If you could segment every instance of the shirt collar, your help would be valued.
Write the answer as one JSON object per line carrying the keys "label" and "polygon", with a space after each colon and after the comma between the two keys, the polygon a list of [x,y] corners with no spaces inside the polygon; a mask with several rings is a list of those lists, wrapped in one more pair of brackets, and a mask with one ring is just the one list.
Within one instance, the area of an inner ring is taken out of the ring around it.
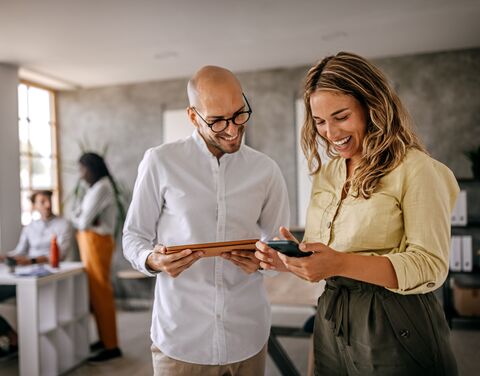
{"label": "shirt collar", "polygon": [[55,219],[56,217],[56,215],[52,214],[48,219],[44,220],[41,218],[40,217],[40,221],[44,223],[49,223]]}
{"label": "shirt collar", "polygon": [[[199,148],[201,152],[212,158],[216,160],[217,159],[208,148],[205,141],[199,133],[197,129],[196,128],[192,135],[192,138]],[[220,161],[225,161],[231,158],[236,154],[237,154],[242,150],[243,146],[243,144],[242,144],[237,152],[231,154],[227,153],[224,154],[220,159]]]}

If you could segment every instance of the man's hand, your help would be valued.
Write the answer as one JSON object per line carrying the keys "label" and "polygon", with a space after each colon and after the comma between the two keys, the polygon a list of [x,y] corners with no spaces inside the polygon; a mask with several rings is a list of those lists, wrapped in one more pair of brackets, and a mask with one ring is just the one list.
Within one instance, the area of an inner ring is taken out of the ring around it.
{"label": "man's hand", "polygon": [[[9,254],[9,253],[13,251],[13,250],[4,254],[0,254],[0,263],[3,262],[5,262],[7,258],[11,257],[7,255]],[[14,258],[16,258],[15,256]]]}
{"label": "man's hand", "polygon": [[14,257],[17,265],[30,265],[31,263],[31,261],[29,257],[20,255],[15,257]]}
{"label": "man's hand", "polygon": [[203,256],[204,252],[200,251],[193,252],[191,249],[186,249],[180,252],[171,254],[166,254],[166,246],[156,245],[152,253],[147,257],[146,264],[147,267],[154,271],[159,271],[164,272],[174,278],[181,274],[185,270],[189,268],[194,263]]}
{"label": "man's hand", "polygon": [[250,274],[256,272],[259,268],[260,261],[256,258],[253,251],[241,250],[233,250],[235,251],[222,253],[221,256],[223,258],[230,261],[242,269],[245,273]]}

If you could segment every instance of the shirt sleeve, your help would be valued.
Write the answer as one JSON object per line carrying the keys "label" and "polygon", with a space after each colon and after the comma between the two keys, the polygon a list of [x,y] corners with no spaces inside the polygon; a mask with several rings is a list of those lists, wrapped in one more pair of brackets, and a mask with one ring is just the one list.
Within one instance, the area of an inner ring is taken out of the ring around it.
{"label": "shirt sleeve", "polygon": [[[261,235],[261,240],[266,241],[271,239],[276,236],[279,236],[279,230],[280,226],[288,227],[289,225],[290,211],[288,193],[285,181],[278,166],[273,161],[274,165],[271,178],[267,188],[265,201],[262,209],[259,223],[262,232]],[[278,272],[270,270],[259,270],[260,273],[267,276],[274,276],[278,274]]]}
{"label": "shirt sleeve", "polygon": [[148,256],[153,250],[153,246],[156,240],[157,226],[163,204],[163,199],[161,195],[158,178],[154,174],[153,156],[151,150],[148,150],[139,166],[137,178],[135,184],[131,203],[126,218],[123,230],[123,250],[125,258],[131,263],[134,268],[150,276],[156,275],[146,268],[146,260]]}
{"label": "shirt sleeve", "polygon": [[[111,202],[112,198],[112,190],[107,186],[102,184],[96,187],[94,186],[90,189],[96,189],[92,192],[87,192],[84,198],[80,209],[72,219],[72,222],[75,227],[80,230],[85,230],[92,226],[95,219]],[[100,184],[98,182],[94,184]]]}
{"label": "shirt sleeve", "polygon": [[445,166],[433,160],[429,160],[416,166],[412,166],[411,171],[407,173],[405,188],[401,205],[403,213],[405,234],[399,249],[392,253],[382,256],[389,258],[394,268],[398,282],[398,289],[390,289],[391,291],[402,294],[414,294],[430,292],[440,287],[445,280],[448,272],[449,262],[451,223],[451,215],[459,190],[456,180],[451,171]]}
{"label": "shirt sleeve", "polygon": [[28,229],[27,231],[28,226],[26,226],[22,229],[19,241],[16,247],[13,251],[7,253],[7,255],[13,257],[21,255],[27,255],[30,246],[28,238]]}
{"label": "shirt sleeve", "polygon": [[280,226],[288,227],[289,225],[290,211],[288,194],[285,181],[278,166],[273,162],[274,164],[271,178],[267,187],[266,196],[261,213],[259,223],[262,232],[261,235],[261,240],[264,241],[269,240],[276,236],[279,236],[279,230]]}

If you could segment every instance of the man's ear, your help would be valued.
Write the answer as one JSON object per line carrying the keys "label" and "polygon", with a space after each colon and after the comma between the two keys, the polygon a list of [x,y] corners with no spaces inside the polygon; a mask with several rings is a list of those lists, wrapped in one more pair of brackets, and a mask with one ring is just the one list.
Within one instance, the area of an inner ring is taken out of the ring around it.
{"label": "man's ear", "polygon": [[197,128],[199,127],[197,121],[197,116],[195,112],[192,108],[193,107],[187,107],[186,112],[187,110],[187,115],[191,123]]}

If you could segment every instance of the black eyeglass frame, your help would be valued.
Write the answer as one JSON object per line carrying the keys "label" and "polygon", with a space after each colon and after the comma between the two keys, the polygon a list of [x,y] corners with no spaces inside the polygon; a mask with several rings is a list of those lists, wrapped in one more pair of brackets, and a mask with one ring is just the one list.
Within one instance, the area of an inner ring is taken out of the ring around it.
{"label": "black eyeglass frame", "polygon": [[[244,93],[242,93],[242,95],[248,108],[248,110],[244,111],[239,111],[229,118],[224,118],[218,119],[212,122],[207,122],[200,114],[194,106],[191,107],[195,112],[201,119],[210,129],[212,132],[217,133],[223,132],[224,130],[228,128],[230,122],[238,126],[246,124],[250,118],[252,113],[253,113],[252,109]],[[248,117],[246,121],[240,124],[236,123],[234,119],[239,115],[244,113],[248,113]],[[220,121],[225,121],[226,123],[225,127],[222,129],[217,131],[213,130],[213,127],[215,123],[219,122]]]}

